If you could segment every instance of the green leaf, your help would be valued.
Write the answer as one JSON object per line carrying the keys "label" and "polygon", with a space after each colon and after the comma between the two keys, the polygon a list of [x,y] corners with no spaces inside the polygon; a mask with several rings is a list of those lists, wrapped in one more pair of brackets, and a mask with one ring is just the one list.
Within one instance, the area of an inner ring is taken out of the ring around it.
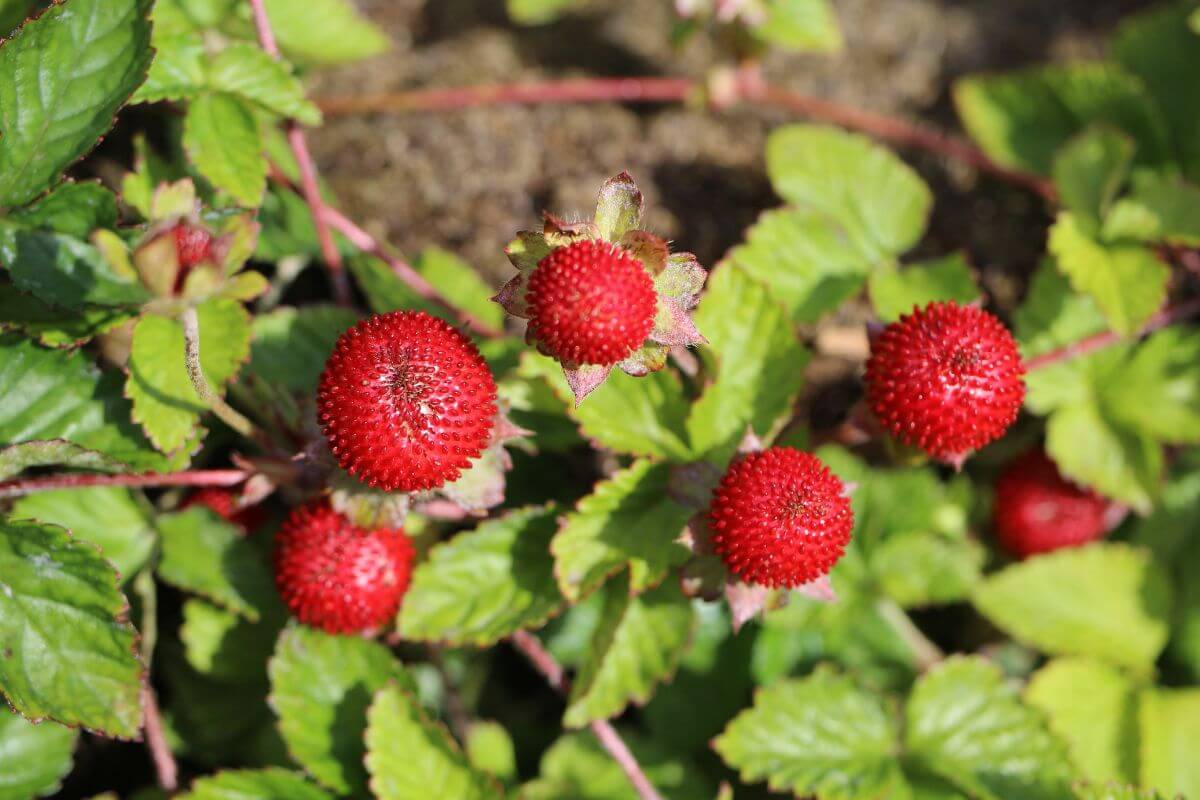
{"label": "green leaf", "polygon": [[783,208],[764,213],[747,233],[746,241],[731,251],[730,260],[749,275],[769,288],[774,299],[784,305],[795,322],[814,322],[858,292],[875,262],[873,257],[862,249],[839,224],[818,210]]}
{"label": "green leaf", "polygon": [[261,800],[330,800],[330,795],[307,781],[302,774],[273,767],[261,770],[226,770],[210,776],[197,779],[186,794],[178,795],[179,800]]}
{"label": "green leaf", "polygon": [[0,800],[21,800],[54,794],[60,787],[61,781],[73,767],[73,752],[78,736],[77,731],[49,721],[33,724],[7,709],[0,709],[0,763],[4,763],[4,770],[0,772]]}
{"label": "green leaf", "polygon": [[963,254],[956,253],[944,257],[899,268],[894,265],[887,265],[871,273],[868,284],[869,294],[877,315],[885,322],[897,320],[902,315],[935,301],[954,301],[964,305],[980,299],[980,291],[971,268]]}
{"label": "green leaf", "polygon": [[933,201],[932,193],[916,172],[888,150],[863,136],[828,127],[812,125],[791,125],[774,130],[769,136],[766,148],[767,172],[773,186],[783,198],[794,205],[823,212],[842,225],[873,262],[896,255],[915,245],[923,235]]}
{"label": "green leaf", "polygon": [[1170,146],[1161,113],[1148,96],[1141,82],[1114,64],[1081,62],[1062,66],[1044,66],[1005,74],[969,76],[958,80],[953,87],[954,103],[969,134],[991,158],[1004,166],[1049,175],[1056,151],[1075,134],[1096,123],[1106,124],[1127,133],[1137,145],[1135,163],[1146,165],[1166,165],[1170,159]]}
{"label": "green leaf", "polygon": [[1163,454],[1160,446],[1147,436],[1116,426],[1092,404],[1069,405],[1051,415],[1047,423],[1046,450],[1058,466],[1063,475],[1112,499],[1125,502],[1141,513],[1149,512],[1159,491],[1163,465]]}
{"label": "green leaf", "polygon": [[1192,329],[1172,328],[1157,332],[1145,340],[1122,365],[1117,378],[1105,386],[1102,400],[1107,416],[1122,425],[1163,442],[1190,443],[1200,439],[1200,335]]}
{"label": "green leaf", "polygon": [[142,716],[140,701],[143,668],[135,655],[136,632],[125,619],[127,603],[118,589],[115,572],[93,546],[75,540],[62,528],[33,521],[1,521],[0,526],[0,690],[17,712],[30,719],[50,718],[68,725],[80,725],[115,737],[133,738],[140,732]]}
{"label": "green leaf", "polygon": [[[488,325],[499,328],[503,323],[504,313],[502,308],[488,299],[495,292],[494,288],[485,283],[474,268],[453,253],[439,248],[426,248],[411,266],[454,306],[471,314]],[[383,313],[400,309],[420,309],[458,325],[459,319],[443,306],[423,298],[399,278],[388,264],[377,258],[356,258],[349,261],[350,267],[366,296],[368,304],[375,313]]]}
{"label": "green leaf", "polygon": [[358,321],[358,314],[349,309],[333,306],[309,305],[301,308],[282,307],[265,314],[256,315],[252,323],[253,338],[249,368],[250,373],[264,380],[281,385],[293,391],[312,393],[339,336]]}
{"label": "green leaf", "polygon": [[0,480],[6,480],[31,467],[58,465],[101,471],[116,472],[127,471],[127,465],[98,452],[84,448],[64,440],[43,440],[22,443],[0,448]]}
{"label": "green leaf", "polygon": [[750,427],[765,441],[770,441],[790,417],[803,381],[803,373],[809,357],[785,311],[770,297],[767,289],[728,263],[711,274],[707,291],[696,312],[695,322],[709,340],[709,347],[701,352],[715,362],[715,379],[692,407],[686,424],[695,455],[725,465]]}
{"label": "green leaf", "polygon": [[573,682],[563,722],[566,727],[582,727],[595,720],[616,717],[631,703],[642,705],[648,702],[657,684],[671,680],[691,636],[694,620],[690,601],[682,594],[676,582],[664,582],[659,588],[634,596],[627,577],[612,583],[606,591],[605,604],[596,629]]}
{"label": "green leaf", "polygon": [[423,800],[430,797],[455,798],[459,800],[483,800],[487,798],[500,798],[504,795],[493,781],[470,766],[456,744],[442,725],[430,719],[412,694],[393,684],[377,691],[368,711],[366,766],[371,775],[372,795],[380,800]]}
{"label": "green leaf", "polygon": [[138,429],[130,421],[130,405],[122,396],[122,377],[115,371],[102,373],[82,353],[43,349],[12,335],[0,335],[0,396],[6,400],[0,404],[0,442],[14,444],[61,439],[116,459],[135,469],[165,469],[167,462],[151,449]]}
{"label": "green leaf", "polygon": [[258,104],[267,110],[307,125],[318,125],[321,121],[320,111],[305,96],[304,87],[285,62],[272,58],[258,44],[236,43],[218,53],[209,66],[208,86],[214,91],[227,93]]}
{"label": "green leaf", "polygon": [[128,580],[146,563],[154,546],[155,534],[147,511],[129,490],[115,487],[87,487],[74,489],[39,492],[17,499],[10,514],[14,518],[34,519],[66,528],[77,539],[99,546],[102,556],[115,566],[122,581]]}
{"label": "green leaf", "polygon": [[[184,356],[184,334],[182,324],[174,319],[149,314],[141,318],[134,329],[130,354],[126,392],[133,402],[133,419],[140,424],[156,447],[165,452],[175,451],[187,444],[195,435],[200,416],[208,409],[196,393],[189,377]],[[211,299],[196,307],[199,324],[200,363],[209,386],[218,394],[250,354],[250,324],[246,311],[238,302],[226,299]]]}
{"label": "green leaf", "polygon": [[189,158],[203,177],[212,183],[215,188],[227,192],[239,205],[254,209],[261,204],[266,185],[267,163],[263,153],[263,143],[256,119],[244,101],[230,93],[203,93],[189,103],[184,123],[183,144]]}
{"label": "green leaf", "polygon": [[1195,247],[1200,245],[1200,187],[1183,181],[1173,176],[1165,176],[1149,171],[1140,171],[1134,175],[1132,193],[1116,202],[1101,230],[1101,236],[1109,240],[1130,239],[1154,243],[1164,242],[1178,246]]}
{"label": "green leaf", "polygon": [[0,330],[18,329],[47,347],[76,347],[96,336],[134,318],[137,314],[132,310],[98,307],[87,307],[75,312],[57,309],[30,295],[22,293],[10,284],[0,284]]}
{"label": "green leaf", "polygon": [[0,206],[22,205],[55,182],[62,170],[92,148],[112,123],[114,114],[143,80],[151,60],[149,0],[69,0],[51,7],[37,19],[23,26],[0,49],[0,131]]}
{"label": "green leaf", "polygon": [[266,665],[279,631],[286,617],[286,611],[279,601],[270,603],[259,623],[251,623],[235,613],[200,599],[190,598],[183,604],[183,623],[180,628],[180,638],[185,648],[185,656],[188,662],[198,673],[217,681],[253,686],[261,692],[267,678]]}
{"label": "green leaf", "polygon": [[1067,744],[1071,759],[1085,779],[1097,782],[1116,781],[1126,783],[1137,780],[1138,758],[1137,705],[1132,683],[1116,669],[1101,662],[1082,658],[1059,658],[1050,662],[1033,675],[1025,693],[1026,702],[1046,714],[1050,730]]}
{"label": "green leaf", "polygon": [[98,228],[115,228],[118,220],[118,210],[115,196],[106,188],[98,183],[87,182],[81,183],[68,182],[61,184],[51,192],[25,208],[12,210],[7,217],[31,228],[48,229],[69,236],[82,239]]}
{"label": "green leaf", "polygon": [[977,657],[953,657],[922,676],[915,684],[906,709],[906,750],[924,771],[947,778],[971,796],[995,800],[1018,798],[1025,800],[1060,800],[1068,795],[1072,775],[1063,746],[1046,731],[1038,714],[1021,704],[1013,687],[1005,684],[999,668]]}
{"label": "green leaf", "polygon": [[1060,550],[1015,564],[987,577],[978,587],[973,598],[977,608],[993,623],[1018,640],[1051,654],[1091,656],[1143,672],[1151,667],[1167,640],[1167,618],[1170,607],[1170,586],[1166,576],[1145,551],[1118,544],[1095,544],[1084,547]]}
{"label": "green leaf", "polygon": [[1173,800],[1152,790],[1143,791],[1133,786],[1120,786],[1111,783],[1104,785],[1091,785],[1081,784],[1077,785],[1073,796],[1078,800]]}
{"label": "green leaf", "polygon": [[223,519],[210,509],[199,505],[179,512],[160,516],[156,522],[162,536],[162,557],[157,569],[163,580],[185,591],[195,592],[253,621],[257,621],[274,596],[274,587],[270,571],[261,555],[237,526]]}
{"label": "green leaf", "polygon": [[1068,279],[1056,270],[1052,260],[1044,259],[1035,272],[1028,288],[1025,301],[1014,314],[1014,327],[1016,336],[1027,359],[1080,340],[1105,329],[1107,324],[1092,298],[1072,293]]}
{"label": "green leaf", "polygon": [[1135,150],[1134,141],[1119,130],[1103,126],[1089,128],[1066,143],[1057,153],[1052,164],[1053,178],[1063,204],[1089,232],[1094,233],[1106,215],[1122,186],[1131,166]]}
{"label": "green leaf", "polygon": [[362,734],[373,695],[393,680],[410,690],[415,688],[407,672],[384,646],[376,642],[354,637],[329,635],[309,628],[294,626],[284,630],[277,643],[275,654],[270,663],[271,691],[269,701],[279,718],[279,728],[291,756],[322,784],[341,794],[367,794],[367,773],[363,763],[365,749]]}
{"label": "green leaf", "polygon": [[[145,81],[130,100],[131,104],[158,102],[165,100],[180,100],[194,98],[207,84],[207,64],[208,54],[203,37],[194,32],[164,34],[161,19],[157,19],[153,40],[155,54]],[[157,16],[161,17],[161,10],[165,4],[160,3]]]}
{"label": "green leaf", "polygon": [[307,65],[332,65],[365,59],[386,52],[390,47],[390,41],[382,29],[358,12],[351,0],[265,0],[266,10],[280,47],[289,59]]}
{"label": "green leaf", "polygon": [[766,42],[794,51],[831,53],[842,50],[843,42],[836,15],[828,0],[766,0],[766,17],[763,23],[753,28],[754,35]]}
{"label": "green leaf", "polygon": [[437,545],[415,571],[400,611],[399,629],[403,638],[480,646],[492,644],[522,628],[538,627],[561,609],[563,601],[554,578],[549,546],[558,524],[554,507],[519,509]]}
{"label": "green leaf", "polygon": [[469,763],[475,768],[507,782],[515,779],[517,774],[516,754],[512,737],[500,724],[493,721],[476,721],[471,723],[466,744],[466,751]]}
{"label": "green leaf", "polygon": [[1177,690],[1154,688],[1140,694],[1141,785],[1153,787],[1167,794],[1192,797],[1200,793],[1200,764],[1194,756],[1196,742],[1200,736],[1200,689],[1181,689]]}
{"label": "green leaf", "polygon": [[1123,334],[1133,333],[1161,306],[1166,297],[1169,268],[1159,260],[1153,251],[1137,244],[1104,244],[1090,237],[1075,216],[1069,212],[1061,212],[1050,232],[1048,247],[1057,260],[1059,268],[1069,279],[1076,290],[1092,297],[1114,329]]}
{"label": "green leaf", "polygon": [[584,5],[587,0],[506,0],[506,7],[509,18],[514,22],[520,25],[538,25],[551,22],[568,12]]}
{"label": "green leaf", "polygon": [[51,305],[76,310],[88,304],[108,306],[136,306],[150,298],[133,274],[123,274],[107,262],[99,250],[91,244],[63,234],[29,228],[14,222],[0,219],[0,264],[7,268],[15,287]]}
{"label": "green leaf", "polygon": [[639,460],[597,485],[591,494],[581,500],[576,510],[567,515],[561,528],[551,541],[559,587],[568,600],[576,602],[596,589],[611,575],[629,565],[633,590],[640,593],[663,580],[670,568],[686,561],[689,553],[678,541],[692,512],[667,497],[671,466]]}
{"label": "green leaf", "polygon": [[753,707],[736,716],[712,745],[727,765],[738,771],[744,783],[765,780],[773,791],[816,796],[823,800],[854,800],[858,798],[887,797],[903,792],[906,786],[895,754],[897,747],[895,727],[881,698],[858,687],[850,678],[822,668],[802,680],[781,680],[756,694]]}

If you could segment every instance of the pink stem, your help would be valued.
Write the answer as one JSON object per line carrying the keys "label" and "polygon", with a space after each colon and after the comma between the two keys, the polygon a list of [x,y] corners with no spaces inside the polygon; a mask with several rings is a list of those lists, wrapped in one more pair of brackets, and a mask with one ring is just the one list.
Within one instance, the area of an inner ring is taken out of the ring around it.
{"label": "pink stem", "polygon": [[[621,768],[634,787],[641,800],[662,800],[661,796],[651,783],[635,757],[608,720],[595,720],[589,726],[603,747]],[[569,683],[561,666],[534,635],[526,631],[520,630],[513,634],[510,641],[546,679],[550,686],[564,695],[569,691]]]}
{"label": "pink stem", "polygon": [[196,470],[170,473],[108,474],[71,473],[10,480],[0,482],[0,498],[9,498],[46,490],[100,486],[145,487],[188,486],[232,486],[243,482],[251,476],[248,471],[233,469],[220,470]]}
{"label": "pink stem", "polygon": [[174,792],[178,786],[178,768],[168,744],[154,691],[149,685],[147,677],[147,683],[142,686],[142,700],[144,715],[144,726],[146,741],[151,754],[160,788],[169,793]]}
{"label": "pink stem", "polygon": [[[1105,331],[1076,342],[1029,359],[1025,363],[1026,369],[1032,371],[1084,355],[1120,342],[1127,337],[1112,331]],[[1136,335],[1140,337],[1193,316],[1200,314],[1200,296],[1161,310],[1152,316]]]}

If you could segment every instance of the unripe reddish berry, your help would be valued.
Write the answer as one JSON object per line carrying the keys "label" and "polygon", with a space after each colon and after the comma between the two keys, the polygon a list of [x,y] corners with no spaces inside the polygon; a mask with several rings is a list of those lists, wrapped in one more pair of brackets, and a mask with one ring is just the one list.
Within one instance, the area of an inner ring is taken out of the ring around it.
{"label": "unripe reddish berry", "polygon": [[746,582],[772,587],[798,587],[827,574],[843,554],[851,538],[853,514],[844,484],[816,456],[790,448],[777,447],[749,454],[733,462],[715,490],[708,515],[715,549],[729,570]]}
{"label": "unripe reddish berry", "polygon": [[231,489],[216,487],[203,487],[189,494],[179,506],[180,510],[195,506],[206,506],[224,519],[240,527],[243,532],[249,532],[258,527],[265,520],[262,508],[256,505],[239,508],[238,503],[239,498],[237,493]]}
{"label": "unripe reddish berry", "polygon": [[183,222],[178,222],[171,231],[175,243],[178,262],[183,271],[187,271],[198,264],[212,260],[212,249],[213,237],[210,232],[200,227]]}
{"label": "unripe reddish berry", "polygon": [[611,365],[623,360],[644,343],[651,331],[657,306],[657,297],[652,279],[640,261],[616,245],[596,240],[581,240],[554,250],[540,261],[530,277],[526,298],[529,317],[528,335],[542,351],[567,365]]}
{"label": "unripe reddish berry", "polygon": [[959,465],[969,454],[1001,436],[1016,419],[1024,398],[1024,367],[1014,338],[995,316],[973,306],[960,306],[952,302],[934,302],[887,326],[873,342],[865,376],[867,401],[879,420],[892,435],[942,461]]}
{"label": "unripe reddish berry", "polygon": [[436,488],[455,479],[489,446],[496,414],[496,387],[490,370],[472,342],[448,323],[422,312],[399,311],[368,318],[341,335],[320,379],[317,393],[318,417],[335,458],[343,468],[367,484],[383,490],[412,492]]}
{"label": "unripe reddish berry", "polygon": [[332,509],[326,500],[318,500],[293,510],[277,534],[274,558],[276,585],[285,603],[295,617],[305,624],[332,633],[354,633],[386,625],[394,618],[409,583],[414,551],[402,529],[363,530]]}
{"label": "unripe reddish berry", "polygon": [[1061,475],[1053,461],[1040,450],[1028,453],[1011,464],[997,481],[994,502],[994,523],[997,537],[1006,550],[1021,558],[1066,547],[1078,546],[1102,538],[1113,523],[1114,504],[1088,490],[1069,482]]}

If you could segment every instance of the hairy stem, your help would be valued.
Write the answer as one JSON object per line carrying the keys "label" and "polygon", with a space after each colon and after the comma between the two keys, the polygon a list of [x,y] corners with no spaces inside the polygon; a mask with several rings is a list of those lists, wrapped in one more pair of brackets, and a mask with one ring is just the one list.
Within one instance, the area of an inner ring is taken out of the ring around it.
{"label": "hairy stem", "polygon": [[249,419],[231,407],[221,396],[214,392],[205,377],[200,359],[200,341],[198,315],[194,307],[189,307],[181,314],[185,343],[185,361],[189,378],[196,393],[215,415],[231,428],[247,438],[270,447],[269,440]]}
{"label": "hairy stem", "polygon": [[942,650],[925,636],[900,606],[890,599],[882,598],[876,604],[877,610],[898,636],[909,647],[918,668],[922,672],[926,671],[944,660],[945,656]]}
{"label": "hairy stem", "polygon": [[[651,783],[635,757],[608,720],[598,720],[590,723],[590,728],[603,747],[621,768],[642,800],[662,800],[661,796]],[[561,666],[533,634],[522,630],[513,634],[510,640],[516,649],[521,652],[556,691],[566,695],[569,690],[569,683]]]}
{"label": "hairy stem", "polygon": [[[1076,342],[1029,359],[1025,363],[1026,369],[1032,371],[1075,358],[1115,344],[1125,339],[1124,335],[1111,331],[1104,331]],[[1200,296],[1163,309],[1153,315],[1137,333],[1136,337],[1144,336],[1152,332],[1200,314]]]}
{"label": "hairy stem", "polygon": [[226,487],[240,484],[250,477],[250,472],[238,469],[194,470],[169,473],[101,474],[73,473],[41,476],[0,482],[0,499],[17,497],[40,491],[98,486],[147,487]]}

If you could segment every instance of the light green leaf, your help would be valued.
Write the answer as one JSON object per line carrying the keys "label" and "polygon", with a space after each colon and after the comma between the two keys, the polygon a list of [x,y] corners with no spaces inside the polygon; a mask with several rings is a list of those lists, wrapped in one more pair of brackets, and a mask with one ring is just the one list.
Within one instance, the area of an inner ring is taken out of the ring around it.
{"label": "light green leaf", "polygon": [[[207,63],[208,55],[203,37],[195,32],[174,33],[163,35],[161,21],[156,19],[155,33],[153,39],[155,54],[145,81],[131,99],[130,104],[189,99],[196,96],[207,84]],[[159,12],[163,8],[164,4],[159,4]]]}
{"label": "light green leaf", "polygon": [[157,524],[162,537],[162,557],[157,569],[163,580],[185,591],[195,592],[253,621],[258,621],[275,594],[270,571],[262,556],[237,526],[223,519],[210,509],[200,506],[194,506],[182,511],[158,517]]}
{"label": "light green leaf", "polygon": [[697,457],[707,458],[724,466],[750,427],[765,441],[770,441],[790,416],[800,390],[809,356],[785,311],[769,295],[768,289],[750,278],[732,264],[725,264],[711,274],[708,289],[696,312],[695,322],[709,340],[709,347],[701,351],[715,366],[715,379],[692,407],[687,423],[692,448]]}
{"label": "light green leaf", "polygon": [[51,795],[59,789],[61,781],[72,768],[73,752],[78,736],[77,731],[50,721],[33,724],[7,709],[0,709],[0,763],[5,764],[0,774],[0,800],[18,800]]}
{"label": "light green leaf", "polygon": [[828,127],[813,125],[791,125],[774,130],[769,136],[766,149],[767,172],[773,186],[786,201],[801,207],[821,211],[841,224],[873,262],[897,255],[915,245],[923,234],[933,201],[932,193],[916,172],[884,147],[863,136]]}
{"label": "light green leaf", "polygon": [[[182,324],[174,319],[149,314],[141,318],[134,329],[128,369],[127,393],[133,402],[133,419],[140,424],[154,444],[163,452],[172,452],[184,446],[194,437],[200,416],[207,408],[196,393],[188,374],[184,354],[184,336]],[[210,299],[196,308],[199,323],[200,361],[208,385],[218,394],[249,355],[250,323],[245,309],[236,301],[225,299]]]}
{"label": "light green leaf", "polygon": [[1066,406],[1052,414],[1047,422],[1046,449],[1064,476],[1082,485],[1093,488],[1109,498],[1127,503],[1142,514],[1149,511],[1158,493],[1163,469],[1163,455],[1160,445],[1146,436],[1114,425],[1092,404]]}
{"label": "light green leaf", "polygon": [[1050,730],[1067,744],[1071,759],[1085,779],[1097,782],[1117,781],[1126,783],[1137,780],[1138,764],[1137,702],[1131,681],[1114,668],[1098,661],[1082,658],[1059,658],[1050,662],[1033,675],[1025,693],[1026,702],[1046,714]]}
{"label": "light green leaf", "polygon": [[0,220],[0,262],[8,271],[15,287],[53,306],[76,310],[90,304],[108,306],[130,306],[140,304],[150,296],[132,274],[124,275],[107,262],[99,250],[91,244],[69,236],[45,230],[38,230],[7,220]]}
{"label": "light green leaf", "polygon": [[1195,747],[1200,735],[1200,689],[1168,689],[1154,688],[1140,694],[1141,784],[1171,795],[1194,797],[1200,794],[1200,762],[1195,757]]}
{"label": "light green leaf", "polygon": [[576,510],[569,514],[551,544],[559,586],[564,596],[574,602],[591,593],[611,575],[628,565],[631,571],[633,592],[641,592],[663,580],[670,568],[685,561],[689,553],[678,541],[692,512],[666,496],[671,466],[639,460],[595,486],[593,493],[580,501]]}
{"label": "light green leaf", "polygon": [[0,480],[6,480],[31,467],[59,465],[99,471],[115,472],[128,471],[128,466],[97,451],[87,449],[66,441],[53,439],[27,442],[0,448]]}
{"label": "light green leaf", "polygon": [[1111,783],[1103,785],[1076,784],[1074,796],[1077,800],[1178,800],[1178,798],[1169,798],[1153,790],[1141,790],[1133,786],[1120,786],[1116,784]]}
{"label": "light green leaf", "polygon": [[1132,239],[1154,243],[1165,242],[1175,245],[1193,247],[1200,245],[1200,187],[1171,176],[1165,176],[1146,170],[1134,173],[1132,193],[1116,202],[1101,230],[1101,237],[1107,240]]}
{"label": "light green leaf", "polygon": [[902,268],[889,264],[871,273],[868,284],[869,294],[877,315],[885,322],[897,320],[902,315],[935,301],[956,301],[962,306],[980,299],[980,291],[970,266],[962,253],[956,253],[941,258],[909,265]]}
{"label": "light green leaf", "polygon": [[256,315],[252,323],[253,338],[249,368],[250,373],[264,380],[276,383],[297,392],[314,392],[319,377],[338,337],[358,321],[358,314],[349,309],[333,306],[310,305],[299,308],[282,307],[265,314]]}
{"label": "light green leaf", "polygon": [[1090,233],[1094,233],[1106,215],[1122,186],[1131,166],[1135,150],[1134,141],[1117,129],[1103,126],[1089,128],[1066,143],[1057,153],[1052,164],[1052,174],[1063,205],[1074,214],[1077,221]]}
{"label": "light green leaf", "polygon": [[[488,325],[501,327],[504,316],[503,308],[489,300],[496,290],[483,281],[478,272],[455,254],[437,247],[424,249],[411,266],[454,306],[468,312]],[[459,319],[443,306],[421,297],[402,281],[385,262],[373,258],[357,258],[350,261],[351,270],[357,279],[367,298],[368,304],[374,312],[381,313],[401,309],[420,309],[458,325]]]}
{"label": "light green leaf", "polygon": [[63,170],[90,149],[112,124],[114,114],[143,80],[151,60],[149,12],[151,0],[69,0],[51,7],[37,19],[23,26],[0,49],[0,148],[0,206],[20,206],[54,183]]}
{"label": "light green leaf", "polygon": [[827,53],[842,50],[843,42],[836,15],[828,0],[766,0],[766,17],[763,23],[753,28],[753,33],[760,39],[788,50]]}
{"label": "light green leaf", "polygon": [[1050,654],[1091,656],[1136,670],[1149,670],[1167,641],[1167,619],[1170,608],[1170,586],[1166,576],[1146,551],[1119,544],[1095,544],[1083,547],[1065,549],[1026,560],[989,576],[978,586],[973,599],[977,608],[995,625],[1018,640]]}
{"label": "light green leaf", "polygon": [[854,800],[872,797],[904,796],[905,782],[895,755],[897,748],[895,726],[881,698],[858,687],[850,678],[822,668],[802,680],[780,680],[756,694],[753,707],[736,716],[712,745],[727,765],[739,772],[744,782],[766,781],[773,791],[791,792],[799,796],[815,795],[822,800]]}
{"label": "light green leaf", "polygon": [[318,125],[321,121],[321,113],[305,96],[304,87],[285,62],[272,58],[257,44],[236,43],[219,52],[209,66],[208,86],[214,91],[225,92],[255,103],[272,112],[308,125]]}
{"label": "light green leaf", "polygon": [[979,579],[985,556],[984,547],[962,535],[951,536],[936,532],[900,532],[883,541],[871,558],[871,569],[885,594],[904,607],[919,607],[931,604],[955,602],[966,597]]}
{"label": "light green leaf", "polygon": [[492,780],[469,765],[457,745],[442,725],[430,719],[412,694],[393,684],[377,691],[368,711],[366,766],[371,775],[371,792],[379,800],[421,800],[432,797],[454,798],[461,800],[499,799],[504,795]]}
{"label": "light green leaf", "polygon": [[538,25],[551,22],[569,11],[583,6],[588,0],[506,0],[506,6],[509,18],[514,22],[520,25]]}
{"label": "light green leaf", "polygon": [[1056,258],[1060,270],[1067,275],[1076,290],[1092,297],[1108,319],[1114,329],[1123,334],[1133,333],[1161,306],[1166,297],[1169,268],[1149,249],[1137,244],[1104,244],[1090,237],[1071,212],[1061,212],[1050,232],[1048,248]]}
{"label": "light green leaf", "polygon": [[284,630],[277,643],[275,654],[270,663],[271,691],[269,701],[279,718],[279,728],[291,756],[322,784],[341,794],[366,794],[367,774],[362,761],[366,751],[362,736],[372,695],[393,680],[409,691],[415,688],[407,672],[384,646],[376,642],[356,637],[330,635],[306,627],[294,626]]}
{"label": "light green leaf", "polygon": [[492,644],[522,628],[537,627],[560,609],[564,603],[554,578],[550,542],[558,526],[556,510],[552,507],[521,509],[479,525],[475,530],[462,533],[434,548],[426,561],[417,566],[400,610],[399,629],[403,638],[481,646]]}
{"label": "light green leaf", "polygon": [[330,800],[330,795],[307,781],[302,774],[275,767],[261,770],[226,770],[211,776],[196,779],[187,793],[178,795],[179,800]]}
{"label": "light green leaf", "polygon": [[1092,124],[1105,123],[1128,134],[1137,145],[1135,162],[1144,165],[1164,165],[1170,161],[1170,146],[1164,120],[1140,81],[1117,66],[1101,62],[1080,62],[1067,65],[1038,67],[1004,74],[968,76],[957,81],[953,88],[954,103],[969,134],[993,160],[1007,167],[1048,175],[1055,154],[1072,136]]}
{"label": "light green leaf", "polygon": [[310,65],[332,65],[361,60],[388,51],[390,42],[383,30],[357,11],[352,0],[265,0],[265,6],[274,32],[283,53],[295,62]]}
{"label": "light green leaf", "polygon": [[143,669],[135,654],[136,631],[124,618],[128,605],[118,589],[115,572],[92,545],[73,540],[63,528],[33,521],[4,521],[0,523],[0,691],[17,712],[30,719],[50,718],[68,725],[79,725],[117,737],[132,738],[139,734],[142,718],[140,695]]}
{"label": "light green leaf", "polygon": [[515,779],[517,775],[516,753],[511,735],[497,721],[473,721],[468,732],[465,748],[469,763],[476,769],[508,782]]}
{"label": "light green leaf", "polygon": [[183,146],[189,158],[201,175],[244,207],[255,208],[261,204],[266,185],[267,163],[263,153],[263,141],[254,115],[244,101],[229,93],[207,93],[196,97],[189,103],[184,123]]}
{"label": "light green leaf", "polygon": [[1083,339],[1107,328],[1104,319],[1091,297],[1072,293],[1067,277],[1056,270],[1052,260],[1046,259],[1039,265],[1029,285],[1025,300],[1014,314],[1015,333],[1026,359]]}
{"label": "light green leaf", "polygon": [[566,727],[582,727],[595,720],[618,716],[629,703],[646,704],[658,683],[671,680],[691,636],[694,620],[690,601],[683,596],[676,582],[666,582],[657,588],[640,595],[633,596],[627,576],[613,582],[606,590],[605,604],[598,625],[574,679],[563,720]]}
{"label": "light green leaf", "polygon": [[906,749],[924,770],[947,779],[972,796],[994,800],[1060,800],[1068,796],[1072,774],[1063,745],[1047,732],[1038,713],[1020,704],[1015,688],[1005,684],[1000,669],[978,657],[954,657],[925,674],[915,684],[906,709]]}
{"label": "light green leaf", "polygon": [[147,562],[154,545],[155,535],[148,513],[129,490],[115,487],[87,487],[75,489],[39,492],[17,499],[10,514],[15,519],[32,519],[66,528],[74,537],[98,546],[102,556],[114,565],[122,581],[128,580]]}
{"label": "light green leaf", "polygon": [[258,623],[251,623],[235,613],[200,599],[190,598],[183,604],[183,621],[179,634],[185,649],[184,654],[188,662],[197,672],[216,681],[253,686],[260,691],[267,679],[266,665],[279,631],[286,617],[286,612],[280,601],[271,602]]}
{"label": "light green leaf", "polygon": [[1131,357],[1125,361],[1115,379],[1105,386],[1102,400],[1107,416],[1122,425],[1163,442],[1190,443],[1200,439],[1200,335],[1190,329],[1172,328],[1154,333],[1134,350]]}

